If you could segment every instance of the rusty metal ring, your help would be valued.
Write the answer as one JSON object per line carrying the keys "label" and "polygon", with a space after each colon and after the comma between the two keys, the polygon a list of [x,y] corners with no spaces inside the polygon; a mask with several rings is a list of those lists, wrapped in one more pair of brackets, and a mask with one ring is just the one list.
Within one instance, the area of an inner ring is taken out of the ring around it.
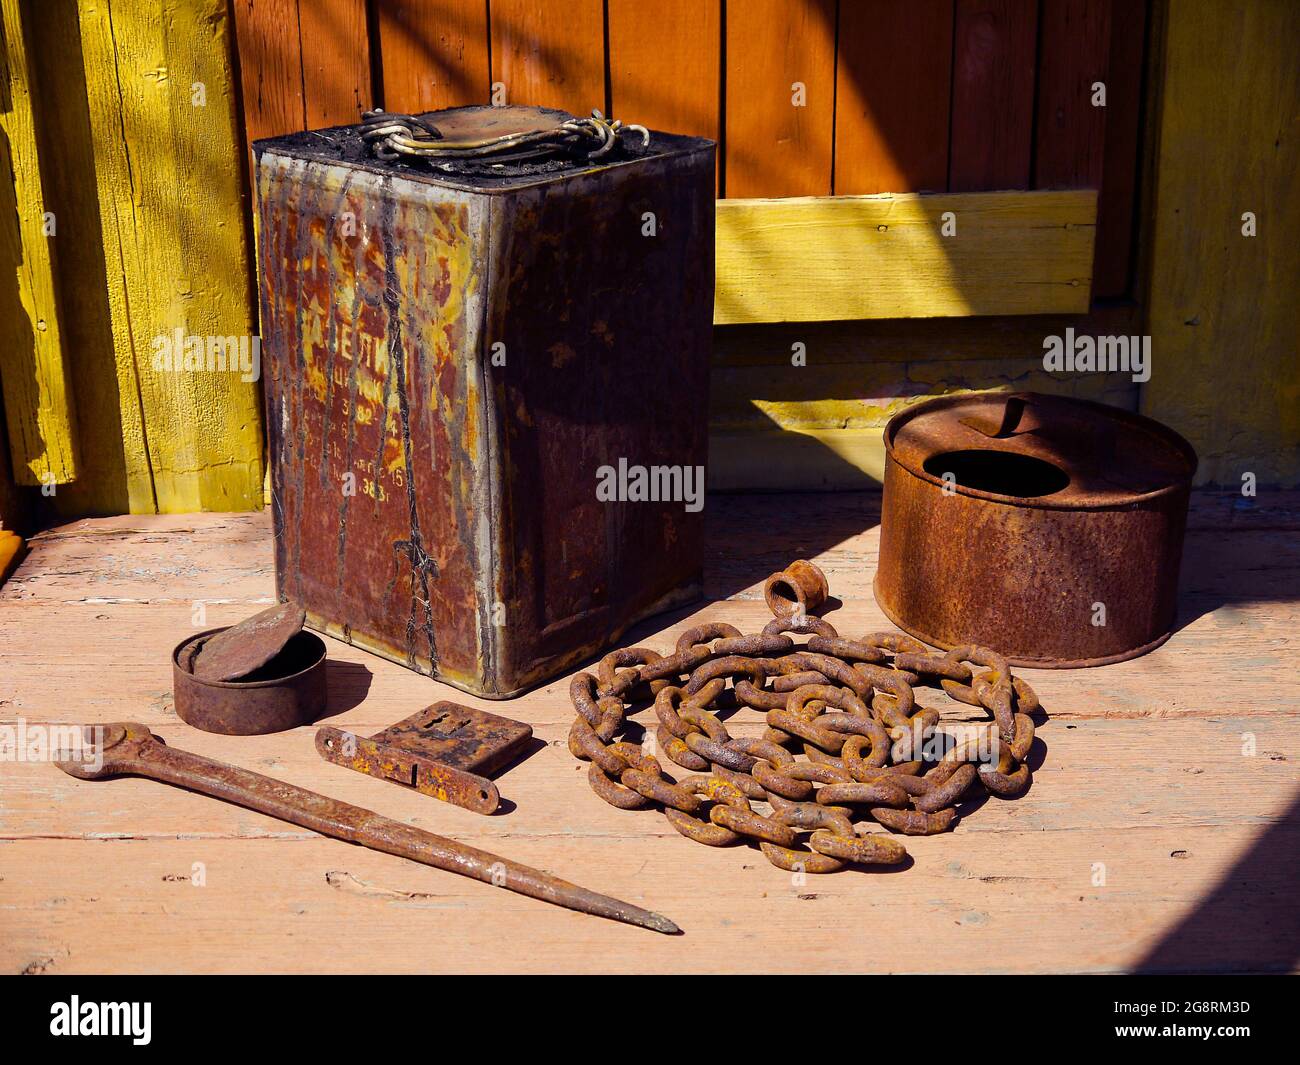
{"label": "rusty metal ring", "polygon": [[[741,838],[740,834],[675,808],[669,808],[664,811],[666,817],[675,830],[694,841],[711,846],[724,846],[738,842]],[[748,801],[738,788],[717,776],[701,774],[684,778],[677,786],[691,792],[704,803],[723,803],[749,809]]]}
{"label": "rusty metal ring", "polygon": [[935,835],[948,830],[956,817],[956,809],[951,807],[935,812],[928,813],[916,810],[895,809],[881,806],[871,808],[869,812],[876,821],[893,831],[908,835]]}
{"label": "rusty metal ring", "polygon": [[908,854],[904,846],[893,838],[879,834],[865,835],[854,834],[847,836],[822,829],[813,832],[808,844],[820,854],[861,864],[899,864],[907,858]]}
{"label": "rusty metal ring", "polygon": [[679,655],[702,646],[712,655],[711,649],[707,647],[708,643],[715,639],[739,637],[743,635],[740,630],[729,624],[720,622],[714,622],[696,626],[683,632],[676,642],[675,649]]}
{"label": "rusty metal ring", "polygon": [[933,787],[922,795],[913,798],[913,804],[917,810],[926,813],[934,813],[945,807],[952,806],[966,791],[976,778],[976,771],[974,766],[968,763],[958,768],[943,784]]}
{"label": "rusty metal ring", "polygon": [[643,808],[650,804],[650,799],[610,778],[594,761],[588,768],[588,782],[593,791],[606,802],[618,808],[627,810]]}
{"label": "rusty metal ring", "polygon": [[710,766],[708,761],[690,750],[681,738],[676,737],[661,724],[656,732],[656,738],[662,752],[675,763],[694,772],[707,772]]}
{"label": "rusty metal ring", "polygon": [[823,728],[807,718],[789,711],[781,710],[772,710],[767,713],[767,721],[771,728],[798,738],[815,745],[830,753],[838,754],[846,739],[845,735]]}
{"label": "rusty metal ring", "polygon": [[886,650],[844,637],[830,638],[815,636],[807,641],[806,647],[810,652],[831,655],[850,661],[860,661],[870,663],[878,663],[887,661],[889,656]]}
{"label": "rusty metal ring", "polygon": [[784,847],[792,847],[797,840],[797,832],[774,819],[734,805],[714,805],[708,813],[713,823],[748,837],[769,842]]}
{"label": "rusty metal ring", "polygon": [[847,805],[868,804],[902,807],[908,804],[910,797],[904,789],[884,776],[880,776],[869,782],[854,782],[827,784],[818,790],[816,798],[819,803],[834,805],[843,804]]}
{"label": "rusty metal ring", "polygon": [[776,616],[765,625],[762,631],[765,635],[792,633],[799,634],[815,634],[820,636],[833,638],[839,635],[835,627],[824,619],[808,616],[800,617],[792,616]]}

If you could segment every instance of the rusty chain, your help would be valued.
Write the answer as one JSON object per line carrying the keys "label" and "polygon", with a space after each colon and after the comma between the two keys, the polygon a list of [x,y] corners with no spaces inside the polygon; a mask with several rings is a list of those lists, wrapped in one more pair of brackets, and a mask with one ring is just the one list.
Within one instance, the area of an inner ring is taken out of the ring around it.
{"label": "rusty chain", "polygon": [[[678,833],[712,847],[753,840],[773,865],[791,871],[827,874],[850,864],[897,864],[908,855],[895,836],[867,830],[872,820],[893,834],[926,835],[949,831],[958,819],[958,805],[978,781],[984,791],[1007,798],[1022,794],[1031,779],[1026,758],[1033,740],[1037,696],[996,651],[968,644],[940,654],[904,634],[883,632],[847,639],[825,620],[796,613],[775,617],[759,634],[745,635],[727,623],[712,623],[688,629],[667,656],[641,646],[614,650],[599,662],[595,676],[581,671],[569,685],[577,715],[568,737],[569,751],[589,764],[588,783],[603,800],[624,810],[659,806]],[[940,687],[952,700],[984,709],[992,719],[949,745],[939,711],[917,704],[915,687]],[[691,774],[675,780],[645,747],[622,739],[632,702],[654,706],[657,748]],[[733,738],[720,712],[745,709],[763,712],[768,727],[760,738]],[[771,813],[756,811],[753,803],[767,803]]]}

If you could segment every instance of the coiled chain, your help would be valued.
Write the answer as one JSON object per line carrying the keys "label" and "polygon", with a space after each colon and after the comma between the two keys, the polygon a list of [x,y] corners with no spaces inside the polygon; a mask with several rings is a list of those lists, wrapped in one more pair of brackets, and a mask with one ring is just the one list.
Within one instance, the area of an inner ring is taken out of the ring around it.
{"label": "coiled chain", "polygon": [[[959,803],[978,780],[983,790],[1006,798],[1021,794],[1031,782],[1026,758],[1033,742],[1037,696],[995,651],[971,645],[938,653],[906,635],[883,632],[848,640],[823,620],[797,615],[774,618],[759,634],[746,636],[729,624],[713,623],[689,629],[668,656],[639,646],[612,651],[599,664],[596,675],[578,673],[569,690],[577,715],[567,741],[573,755],[589,762],[589,784],[604,801],[626,810],[658,805],[678,833],[709,846],[725,846],[743,839],[756,841],[771,864],[787,870],[823,874],[850,863],[896,864],[908,856],[898,839],[866,828],[872,820],[894,834],[927,835],[951,830],[959,815]],[[914,687],[939,686],[951,699],[987,710],[993,722],[968,726],[963,737],[940,727],[940,712],[916,704]],[[650,747],[622,740],[631,701],[653,700],[658,749],[691,774],[679,780],[665,774]],[[759,739],[732,737],[718,711],[743,707],[764,712],[768,728]],[[754,802],[768,803],[770,814],[753,810]],[[795,635],[810,637],[797,647]]]}

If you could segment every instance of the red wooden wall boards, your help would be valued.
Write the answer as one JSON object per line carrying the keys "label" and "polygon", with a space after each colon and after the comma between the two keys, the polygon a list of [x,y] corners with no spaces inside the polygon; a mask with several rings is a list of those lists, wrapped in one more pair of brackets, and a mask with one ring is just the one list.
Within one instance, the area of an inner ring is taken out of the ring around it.
{"label": "red wooden wall boards", "polygon": [[352,121],[365,106],[411,112],[489,101],[545,104],[584,114],[595,107],[631,122],[719,140],[719,195],[738,197],[1089,187],[1100,188],[1094,296],[1124,296],[1130,287],[1147,4],[1127,0],[440,0],[233,0],[248,139]]}

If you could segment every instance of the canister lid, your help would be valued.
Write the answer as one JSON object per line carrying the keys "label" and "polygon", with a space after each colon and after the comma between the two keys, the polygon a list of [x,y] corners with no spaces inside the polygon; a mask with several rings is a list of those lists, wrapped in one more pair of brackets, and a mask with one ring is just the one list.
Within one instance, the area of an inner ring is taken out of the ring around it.
{"label": "canister lid", "polygon": [[[558,109],[519,105],[472,105],[412,115],[370,113],[362,123],[296,133],[256,141],[252,147],[259,158],[265,153],[340,165],[406,179],[491,193],[558,180],[611,167],[634,166],[651,159],[713,150],[711,140],[644,130],[650,141],[646,144],[638,126],[619,125],[619,132],[611,134],[612,124],[603,119],[583,118]],[[554,134],[567,123],[575,123],[588,133],[569,137],[573,143],[598,150],[531,153],[529,148],[556,140],[539,134]],[[409,148],[412,141],[444,149],[436,156],[396,151],[394,136]],[[486,146],[498,142],[486,155],[467,149]],[[510,142],[502,148],[501,138]],[[626,116],[634,124],[636,116]]]}
{"label": "canister lid", "polygon": [[305,622],[305,611],[299,604],[285,603],[265,610],[211,636],[190,655],[188,662],[189,671],[202,680],[230,682],[248,676],[275,658],[302,629]]}
{"label": "canister lid", "polygon": [[910,473],[964,495],[1011,502],[1021,506],[1060,509],[1092,509],[1133,503],[1187,488],[1198,464],[1194,450],[1179,434],[1157,422],[1134,413],[1094,402],[1037,393],[973,393],[941,397],[900,412],[885,427],[885,444],[888,455]]}

